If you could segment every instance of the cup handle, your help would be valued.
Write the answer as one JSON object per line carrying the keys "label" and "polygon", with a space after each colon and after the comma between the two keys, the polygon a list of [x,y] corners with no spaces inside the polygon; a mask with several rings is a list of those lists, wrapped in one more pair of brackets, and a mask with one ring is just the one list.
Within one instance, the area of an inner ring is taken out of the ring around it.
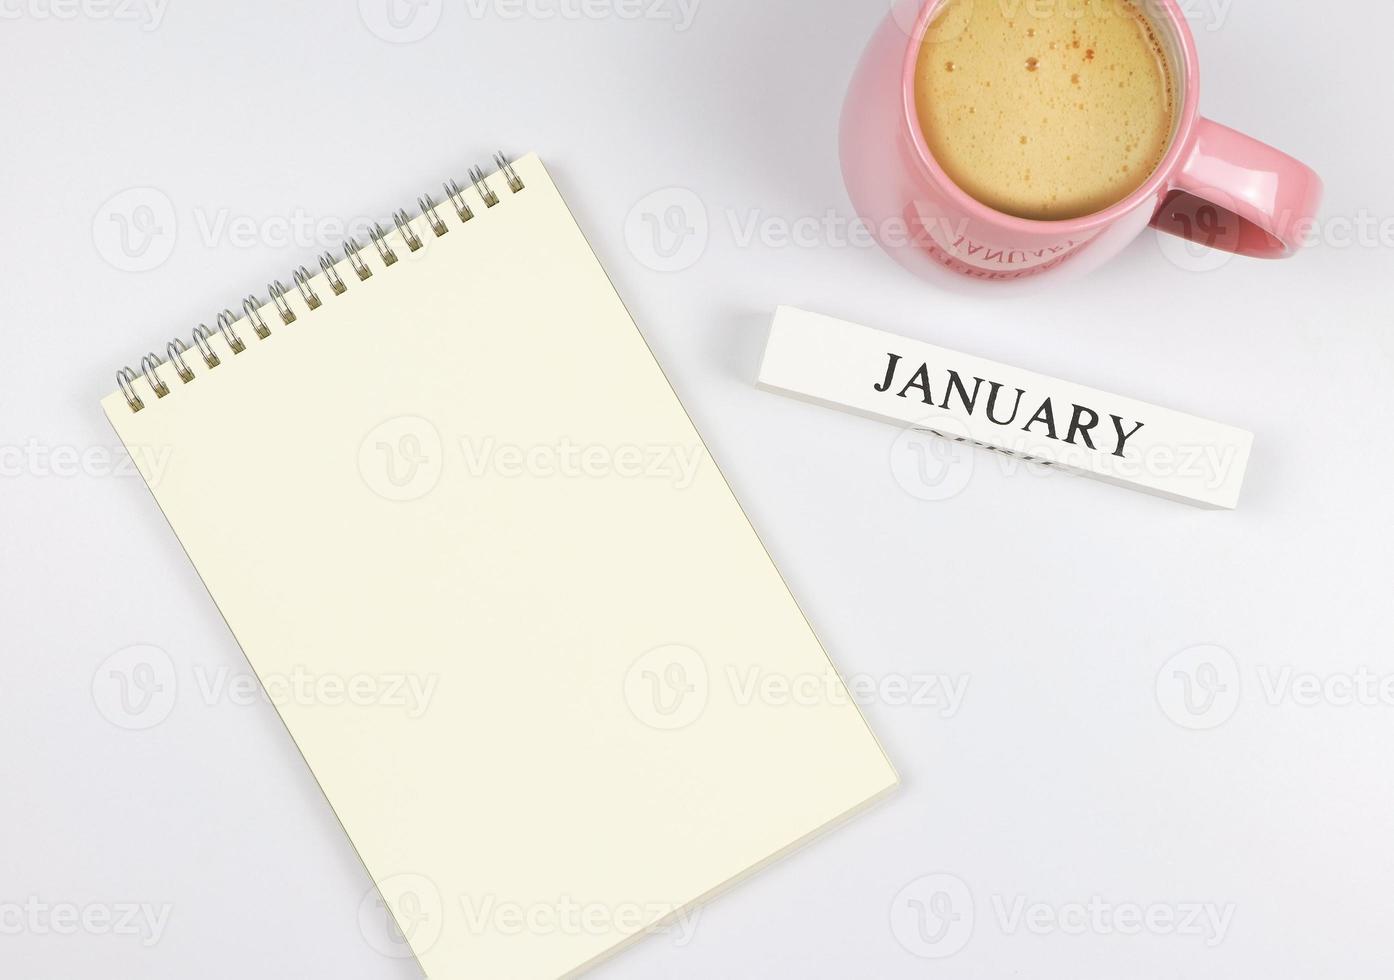
{"label": "cup handle", "polygon": [[1314,221],[1322,195],[1322,182],[1315,172],[1297,160],[1268,145],[1202,117],[1190,154],[1185,158],[1161,207],[1150,222],[1154,228],[1211,248],[1259,258],[1285,258],[1300,248]]}

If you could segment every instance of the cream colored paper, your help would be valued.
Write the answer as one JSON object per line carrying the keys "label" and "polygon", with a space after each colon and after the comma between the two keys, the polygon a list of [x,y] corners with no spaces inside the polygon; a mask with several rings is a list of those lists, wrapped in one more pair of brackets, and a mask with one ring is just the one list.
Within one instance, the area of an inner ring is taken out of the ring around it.
{"label": "cream colored paper", "polygon": [[[387,267],[371,244],[362,253],[374,276],[363,282],[341,261],[347,293],[336,297],[321,274],[310,283],[324,305],[313,310],[291,289],[296,322],[285,326],[271,304],[260,311],[273,334],[259,340],[245,318],[235,326],[247,349],[234,355],[220,335],[212,342],[223,363],[210,371],[195,349],[185,356],[196,377],[186,385],[164,365],[165,399],[139,379],[140,413],[115,392],[102,404],[125,444],[171,451],[151,489],[265,687],[430,978],[567,976],[668,919],[692,929],[694,904],[890,790],[897,778],[713,463],[536,156],[514,164],[526,188],[513,194],[500,174],[488,179],[501,201],[492,209],[468,189],[474,218],[463,224],[447,202],[437,209],[451,231],[438,239],[422,217],[410,224],[425,246],[414,254],[395,230],[386,239],[399,261]],[[372,902],[364,903],[365,956],[375,947]]]}

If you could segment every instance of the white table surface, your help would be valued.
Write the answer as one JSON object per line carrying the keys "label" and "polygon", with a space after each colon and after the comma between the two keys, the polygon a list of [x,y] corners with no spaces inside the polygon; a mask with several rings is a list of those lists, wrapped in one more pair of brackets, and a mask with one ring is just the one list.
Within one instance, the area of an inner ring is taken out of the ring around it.
{"label": "white table surface", "polygon": [[[1204,67],[1203,111],[1309,160],[1329,184],[1318,242],[1292,262],[1178,263],[1149,235],[1093,278],[1026,296],[939,292],[842,234],[850,212],[836,161],[837,112],[856,57],[885,7],[874,0],[670,0],[638,20],[606,0],[431,0],[394,36],[383,3],[106,4],[103,0],[9,0],[0,7],[4,211],[0,439],[0,739],[0,975],[18,978],[405,978],[415,966],[374,952],[357,919],[368,880],[271,708],[224,687],[249,668],[97,408],[116,370],[339,242],[342,224],[381,218],[496,150],[539,150],[840,669],[882,691],[864,709],[905,780],[895,798],[711,904],[690,936],[656,935],[594,971],[607,980],[726,977],[1187,978],[1370,976],[1387,971],[1394,821],[1394,670],[1389,426],[1394,363],[1388,46],[1394,7],[1365,0],[1328,10],[1286,0],[1192,3]],[[779,302],[803,306],[1253,429],[1259,438],[1240,510],[1209,513],[1061,475],[1044,477],[959,449],[935,456],[926,482],[896,429],[757,392],[752,382],[769,315]],[[156,698],[148,726],[124,724],[114,671]],[[644,238],[676,203],[698,236],[653,249]],[[962,700],[933,698],[930,678],[946,679]],[[785,245],[779,230],[830,227]]]}

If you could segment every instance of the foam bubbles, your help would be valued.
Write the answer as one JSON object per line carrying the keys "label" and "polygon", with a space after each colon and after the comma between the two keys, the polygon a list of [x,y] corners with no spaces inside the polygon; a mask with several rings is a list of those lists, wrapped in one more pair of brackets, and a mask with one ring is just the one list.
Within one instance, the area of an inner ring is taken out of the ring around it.
{"label": "foam bubbles", "polygon": [[950,0],[926,36],[917,74],[917,111],[926,140],[941,165],[963,189],[994,208],[1025,217],[1052,219],[1076,217],[1106,208],[1131,193],[1159,165],[1171,138],[1174,110],[1170,68],[1149,22],[1131,3],[1069,5],[1019,10],[1016,19],[1029,18],[1030,24],[1020,29],[1003,4]]}

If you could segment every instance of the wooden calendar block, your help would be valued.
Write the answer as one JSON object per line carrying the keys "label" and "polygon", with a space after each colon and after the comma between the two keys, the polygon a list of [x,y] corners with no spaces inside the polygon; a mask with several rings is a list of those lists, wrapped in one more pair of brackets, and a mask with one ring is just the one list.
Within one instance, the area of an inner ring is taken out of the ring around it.
{"label": "wooden calendar block", "polygon": [[1233,509],[1237,505],[1254,437],[1248,431],[1092,388],[791,307],[777,309],[757,382],[762,388],[902,426],[911,427],[1096,479],[1203,507]]}

